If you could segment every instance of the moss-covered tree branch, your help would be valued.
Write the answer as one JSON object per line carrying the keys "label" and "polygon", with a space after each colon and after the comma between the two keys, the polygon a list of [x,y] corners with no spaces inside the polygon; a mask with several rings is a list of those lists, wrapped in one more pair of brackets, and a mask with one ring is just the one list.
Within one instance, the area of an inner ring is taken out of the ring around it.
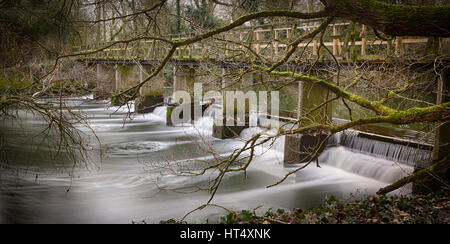
{"label": "moss-covered tree branch", "polygon": [[298,74],[294,72],[290,72],[270,71],[271,70],[260,65],[253,65],[254,68],[260,70],[265,71],[272,75],[283,77],[291,77],[297,80],[312,83],[317,84],[343,98],[355,103],[365,108],[369,109],[378,113],[382,115],[388,115],[396,111],[396,110],[388,107],[376,101],[370,101],[362,97],[355,94],[349,92],[344,88],[342,88],[336,85],[319,78],[308,76]]}
{"label": "moss-covered tree branch", "polygon": [[370,26],[385,33],[392,36],[433,36],[450,37],[450,5],[436,6],[412,6],[401,4],[390,4],[374,0],[320,0],[325,5],[324,9],[338,17],[353,21]]}

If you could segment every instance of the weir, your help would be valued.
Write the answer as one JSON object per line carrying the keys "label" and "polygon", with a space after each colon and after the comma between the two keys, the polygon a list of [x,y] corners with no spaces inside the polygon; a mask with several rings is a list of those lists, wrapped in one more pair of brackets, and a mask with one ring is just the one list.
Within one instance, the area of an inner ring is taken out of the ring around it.
{"label": "weir", "polygon": [[[136,111],[140,113],[149,113],[162,104],[166,104],[166,125],[173,125],[172,114],[177,107],[184,107],[192,120],[187,122],[194,123],[200,116],[195,111],[205,112],[205,101],[200,102],[193,97],[194,85],[197,80],[197,68],[201,66],[201,61],[206,60],[215,67],[222,70],[221,84],[216,84],[216,88],[222,93],[223,101],[215,101],[226,105],[225,91],[239,90],[244,92],[253,89],[253,85],[258,83],[254,77],[261,75],[261,80],[268,78],[263,75],[245,71],[251,64],[233,60],[229,63],[223,61],[228,56],[232,55],[231,51],[215,52],[208,46],[193,44],[178,50],[168,64],[172,65],[171,92],[164,91],[166,81],[161,77],[156,77],[140,90],[140,96],[136,101]],[[347,131],[333,136],[327,143],[328,149],[333,143],[348,149],[383,158],[411,166],[417,166],[417,170],[430,166],[432,161],[437,160],[448,154],[448,122],[437,129],[436,139],[422,143],[411,140],[402,140],[384,135],[378,135],[365,131]],[[111,90],[115,92],[143,81],[162,57],[162,52],[153,42],[142,41],[143,56],[129,56],[127,47],[119,44],[116,49],[106,49],[94,56],[86,55],[82,61],[97,65],[97,78],[113,80],[115,84],[107,88],[98,88],[102,90]],[[338,33],[350,23],[336,23],[331,25],[332,31],[331,41],[326,41],[324,45],[332,48],[332,52],[343,66],[360,62],[372,70],[376,70],[376,65],[382,64],[380,56],[368,52],[375,47],[383,47],[399,56],[405,55],[407,51],[404,47],[428,42],[427,38],[411,38],[395,37],[394,50],[390,50],[392,43],[387,41],[373,40],[374,36],[370,34],[366,26],[361,25],[361,41],[353,42],[351,54],[344,50],[344,41]],[[284,111],[274,117],[290,120],[295,119],[300,122],[295,126],[306,126],[313,123],[331,123],[333,111],[331,106],[324,106],[309,113],[309,111],[330,99],[330,93],[315,83],[298,82],[297,93],[297,111]],[[289,39],[293,31],[305,31],[317,23],[306,22],[297,26],[295,30],[290,27],[262,27],[252,31],[257,41],[249,44],[256,52],[279,57],[287,46],[277,39]],[[283,162],[286,167],[315,160],[311,156],[313,149],[316,149],[327,136],[326,132],[309,135],[287,135],[284,139]],[[237,107],[232,111],[222,111],[223,125],[212,124],[212,136],[221,139],[236,138],[248,128],[251,115],[249,106],[244,106],[245,117],[240,119],[246,123],[238,125],[232,115],[236,115]],[[309,67],[295,67],[301,70],[307,69],[318,77],[327,77],[326,73],[321,74],[320,67],[337,70],[330,57],[318,60],[316,69]],[[447,102],[449,97],[445,95],[448,88],[448,70],[443,70],[440,80],[437,103]],[[299,45],[305,48],[308,58],[314,61],[318,48],[318,40],[314,39],[311,43]],[[232,40],[234,36],[244,43],[245,28],[239,29],[223,38]],[[171,94],[177,91],[187,91],[190,95],[190,101],[179,105],[181,97]],[[93,46],[73,48],[79,52],[89,51]],[[273,34],[276,38],[276,42],[272,44],[267,37]],[[267,126],[267,120],[258,120],[258,125]],[[244,47],[228,44],[228,48],[242,49]],[[239,82],[230,78],[241,73]],[[289,63],[279,69],[290,68]],[[153,51],[144,51],[151,46]],[[286,37],[279,36],[286,31]],[[356,48],[360,49],[360,53],[355,53]],[[449,42],[444,37],[441,42]],[[226,123],[232,120],[233,126]],[[267,117],[273,116],[269,111]],[[336,80],[329,81],[338,84]],[[321,152],[326,148],[321,148]]]}
{"label": "weir", "polygon": [[425,162],[430,163],[432,159],[432,150],[427,150],[420,146],[417,142],[401,140],[397,138],[388,137],[370,133],[352,130],[348,130],[336,134],[327,141],[328,146],[343,146],[352,150],[382,158],[404,164],[414,167],[417,162]]}
{"label": "weir", "polygon": [[[213,136],[220,139],[226,139],[238,137],[244,129],[249,128],[250,110],[251,110],[249,101],[250,97],[246,97],[244,93],[250,90],[253,83],[253,72],[243,74],[241,82],[235,82],[231,77],[232,75],[241,71],[239,68],[224,67],[222,68],[221,91],[221,97],[219,102],[222,104],[222,124],[218,124],[214,123],[213,130]],[[238,91],[242,92],[242,95],[238,95],[233,98],[227,97],[227,91]],[[242,113],[245,117],[238,118],[238,112]],[[243,122],[239,123],[238,124],[239,120]],[[242,99],[244,101],[238,101]]]}
{"label": "weir", "polygon": [[[430,165],[433,160],[433,151],[434,146],[432,141],[420,142],[375,134],[367,131],[365,127],[361,127],[362,131],[349,130],[332,136],[320,151],[320,153],[332,147],[343,147],[348,150],[395,162],[412,167],[424,168]],[[305,126],[311,123],[320,122],[329,123],[332,117],[332,106],[325,106],[310,113],[308,111],[326,101],[330,95],[326,90],[315,84],[307,84],[298,82],[298,97],[297,118],[300,122],[299,126]],[[317,134],[315,135],[288,135],[283,138],[282,156],[285,167],[295,166],[299,164],[314,161],[311,157],[313,150],[317,148],[327,136],[327,134]],[[141,90],[141,95],[136,101],[136,110],[139,114],[152,112],[156,109],[158,114],[165,113],[166,125],[173,125],[171,118],[173,110],[177,107],[178,97],[171,97],[163,91],[164,79],[157,79],[145,91]],[[200,102],[193,97],[194,87],[196,80],[196,72],[194,66],[178,65],[173,65],[173,91],[187,91],[191,96],[191,103],[180,105],[188,108],[191,118],[198,118],[207,115],[205,103],[209,101]],[[131,81],[142,81],[144,74],[152,71],[152,65],[113,65],[97,64],[97,79],[115,79],[115,90],[131,85]],[[245,113],[245,125],[227,126],[228,112],[222,109],[223,125],[212,124],[207,126],[213,137],[221,139],[236,138],[245,133],[249,127],[249,120],[250,116],[248,104],[246,104]],[[227,102],[225,92],[241,89],[245,92],[251,90],[255,75],[251,73],[243,74],[241,82],[235,84],[234,80],[230,79],[231,75],[243,71],[237,67],[223,67],[222,76],[221,91],[224,105]],[[259,114],[258,119],[258,126],[270,126],[266,120],[262,120]],[[438,135],[445,131],[446,125],[443,125],[439,131]],[[157,106],[166,105],[169,99],[169,105],[163,110]],[[194,114],[198,106],[201,112],[200,116]],[[446,89],[446,83],[441,83],[441,89]],[[446,101],[446,97],[442,95],[441,101]],[[337,123],[344,123],[337,118]],[[266,117],[271,117],[270,111]],[[440,149],[445,151],[445,146]],[[435,150],[435,155],[440,153]],[[209,115],[214,114],[209,111]],[[193,119],[190,123],[195,123]]]}
{"label": "weir", "polygon": [[[329,167],[334,168],[369,179],[386,183],[391,183],[412,173],[416,160],[430,160],[432,150],[419,149],[413,146],[414,142],[411,141],[411,145],[404,145],[404,141],[397,138],[392,138],[370,134],[370,139],[367,137],[370,133],[352,130],[336,134],[328,140],[327,145],[318,158],[320,166],[327,168],[319,170],[327,171]],[[283,136],[273,141],[267,142],[260,149],[256,149],[256,154],[262,153],[255,158],[255,164],[258,165],[260,161],[259,157],[268,157],[269,160],[281,163],[285,160],[286,144],[285,142],[289,137]],[[211,110],[207,110],[204,117],[192,125],[195,131],[201,131],[203,136],[215,136],[211,132],[213,125],[213,120]],[[273,129],[269,131],[263,127],[254,127],[242,130],[236,140],[227,141],[227,143],[233,143],[237,141],[244,141],[249,139],[257,133],[270,134],[276,133]],[[279,177],[288,172],[282,169],[282,164],[278,164],[278,169],[271,168],[266,171]],[[300,173],[299,182],[304,182],[302,175],[307,173]],[[154,111],[161,111],[165,109],[163,106]],[[263,170],[266,170],[263,166],[256,166]],[[290,165],[291,166],[299,166],[299,163]],[[157,114],[164,114],[164,112],[154,112]],[[313,164],[310,168],[316,168]],[[411,190],[409,185],[407,191]],[[310,172],[306,168],[305,172]]]}
{"label": "weir", "polygon": [[[434,145],[395,138],[362,131],[347,131],[331,137],[326,144],[328,148],[332,146],[342,146],[354,151],[382,158],[411,166],[415,166],[418,161],[423,165],[429,165],[433,157],[432,149]],[[326,90],[315,84],[307,84],[298,82],[298,101],[297,118],[300,122],[300,126],[305,126],[311,123],[320,122],[329,123],[332,117],[332,111],[331,106],[324,106],[309,114],[308,111],[324,102],[328,99],[329,94]],[[166,119],[166,125],[173,125],[171,118],[173,110],[178,106],[188,108],[191,118],[198,118],[205,115],[206,106],[202,104],[209,101],[198,102],[193,96],[196,73],[194,67],[173,65],[173,91],[187,91],[191,96],[191,102],[176,105],[179,98],[175,96],[169,98],[171,102],[164,111]],[[286,167],[315,160],[311,158],[313,150],[318,147],[327,136],[326,134],[318,134],[314,136],[308,135],[287,135],[284,140],[283,153],[283,161]],[[142,80],[143,72],[151,72],[151,66],[139,65],[132,66],[116,65],[111,69],[102,64],[97,64],[97,74],[98,78],[111,77],[111,71],[115,72],[116,88],[124,86],[122,82],[126,83],[136,79]],[[167,102],[168,98],[164,98],[162,89],[164,81],[160,81],[158,86],[149,87],[147,95],[141,95],[136,101],[136,112],[141,113],[148,113]],[[223,125],[212,124],[211,128],[213,137],[223,139],[239,137],[249,127],[250,109],[246,103],[245,112],[245,125],[241,125],[227,126],[227,120],[230,116],[223,109]],[[243,81],[237,85],[229,78],[231,74],[239,72],[239,68],[228,68],[222,68],[222,103],[227,104],[225,92],[229,90],[239,89],[250,90],[253,83],[254,75],[249,73],[242,76]],[[258,125],[271,126],[262,120],[258,115]],[[200,116],[194,114],[198,106],[201,112]],[[162,110],[158,109],[160,115]],[[343,122],[337,119],[338,123]],[[194,123],[194,119],[190,122]]]}
{"label": "weir", "polygon": [[[317,84],[298,81],[298,106],[297,113],[298,127],[303,127],[315,123],[323,123],[325,124],[330,122],[332,118],[332,109],[331,104],[320,107],[321,104],[327,101],[330,94],[326,89],[324,89]],[[286,136],[285,144],[284,161],[285,165],[302,163],[306,163],[314,160],[314,150],[318,149],[318,150],[322,151],[321,144],[328,136],[324,133],[318,133],[314,135],[306,135],[298,134]],[[308,112],[318,107],[314,112]]]}

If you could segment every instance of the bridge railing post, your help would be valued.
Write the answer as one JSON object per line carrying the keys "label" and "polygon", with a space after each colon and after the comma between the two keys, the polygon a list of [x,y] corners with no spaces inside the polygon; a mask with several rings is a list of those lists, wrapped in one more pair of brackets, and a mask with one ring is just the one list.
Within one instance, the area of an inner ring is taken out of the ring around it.
{"label": "bridge railing post", "polygon": [[333,51],[332,51],[334,56],[337,56],[338,54],[338,44],[339,40],[336,37],[338,33],[337,31],[337,27],[335,23],[333,26]]}
{"label": "bridge railing post", "polygon": [[361,36],[362,37],[361,42],[361,56],[365,56],[366,54],[366,41],[367,43],[366,37],[366,33],[367,29],[366,25],[362,25],[362,29]]}
{"label": "bridge railing post", "polygon": [[319,55],[318,52],[318,42],[315,38],[313,41],[313,56],[317,56]]}
{"label": "bridge railing post", "polygon": [[396,37],[395,42],[395,54],[398,56],[402,56],[403,54],[403,41],[402,37]]}
{"label": "bridge railing post", "polygon": [[260,30],[256,30],[255,33],[256,31],[256,53],[259,55],[261,52],[261,46],[260,42],[261,38],[261,34]]}
{"label": "bridge railing post", "polygon": [[278,38],[279,40],[279,34],[278,30],[275,29],[274,32],[274,50],[275,56],[279,56],[279,43]]}
{"label": "bridge railing post", "polygon": [[[244,34],[241,32],[239,32],[239,40],[242,44],[244,40]],[[246,48],[243,46],[241,46],[241,49],[243,50]]]}

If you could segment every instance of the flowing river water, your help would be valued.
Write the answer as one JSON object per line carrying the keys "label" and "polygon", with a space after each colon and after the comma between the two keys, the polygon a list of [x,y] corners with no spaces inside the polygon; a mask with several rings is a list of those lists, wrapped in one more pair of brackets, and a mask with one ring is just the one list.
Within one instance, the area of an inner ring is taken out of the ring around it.
{"label": "flowing river water", "polygon": [[[216,156],[225,157],[234,150],[243,146],[244,140],[255,133],[264,131],[260,128],[253,128],[243,131],[240,138],[223,140],[212,138],[212,118],[205,117],[191,125],[165,126],[165,107],[157,107],[153,113],[132,115],[132,120],[123,121],[128,108],[108,107],[108,102],[85,99],[71,99],[73,110],[81,110],[85,113],[92,128],[100,140],[103,156],[100,162],[98,152],[91,155],[95,163],[87,168],[75,169],[72,175],[61,169],[59,163],[48,159],[51,151],[57,150],[48,146],[38,137],[31,137],[44,127],[45,123],[40,117],[32,114],[19,113],[20,123],[5,120],[1,124],[3,147],[8,148],[8,157],[1,155],[0,182],[0,223],[129,223],[143,220],[149,223],[157,223],[161,220],[180,219],[188,212],[206,202],[211,195],[200,188],[207,188],[215,173],[192,177],[182,176],[171,173],[170,169],[179,170],[180,164],[193,170],[213,161],[213,154],[204,148],[213,148]],[[243,172],[230,173],[225,176],[213,202],[235,210],[255,208],[261,206],[258,211],[263,212],[269,208],[278,209],[308,208],[322,202],[327,195],[342,198],[358,198],[373,194],[380,188],[412,172],[413,168],[408,165],[362,153],[343,146],[327,148],[319,158],[321,168],[312,165],[287,179],[284,183],[270,188],[265,187],[278,181],[291,169],[282,167],[284,140],[281,136],[271,146],[267,145],[258,148],[258,154],[245,176]],[[221,208],[207,207],[188,216],[187,222],[216,222],[225,212]],[[407,194],[411,191],[409,186],[396,191],[399,194]],[[80,127],[91,139],[92,135],[87,128]],[[99,144],[92,140],[93,148],[99,148]]]}

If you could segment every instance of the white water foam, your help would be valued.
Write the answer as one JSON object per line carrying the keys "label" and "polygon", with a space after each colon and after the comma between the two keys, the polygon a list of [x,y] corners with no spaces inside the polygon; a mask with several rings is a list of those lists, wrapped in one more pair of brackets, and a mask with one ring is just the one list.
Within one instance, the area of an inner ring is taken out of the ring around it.
{"label": "white water foam", "polygon": [[167,109],[167,107],[165,106],[157,106],[159,107],[155,107],[154,111],[151,113],[161,118],[166,119]]}
{"label": "white water foam", "polygon": [[356,152],[349,150],[344,147],[334,147],[326,150],[320,155],[319,160],[320,163],[347,171],[358,175],[377,180],[382,182],[391,183],[412,173],[413,171],[413,167],[397,163],[396,162]]}

